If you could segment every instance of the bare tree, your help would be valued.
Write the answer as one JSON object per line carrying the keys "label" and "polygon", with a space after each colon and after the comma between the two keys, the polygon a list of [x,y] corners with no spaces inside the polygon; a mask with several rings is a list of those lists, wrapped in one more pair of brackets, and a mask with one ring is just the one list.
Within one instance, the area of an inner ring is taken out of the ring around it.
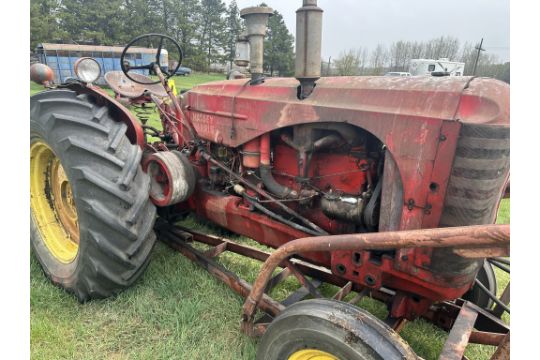
{"label": "bare tree", "polygon": [[339,58],[334,62],[338,76],[350,76],[359,75],[362,63],[362,57],[361,50],[350,49],[350,50],[341,53]]}
{"label": "bare tree", "polygon": [[390,50],[391,66],[390,64],[391,71],[407,71],[408,67],[411,56],[411,49],[412,47],[410,42],[406,42],[399,40],[401,41],[394,42],[391,47]]}
{"label": "bare tree", "polygon": [[386,49],[382,44],[378,44],[374,51],[371,53],[370,60],[370,75],[383,75],[388,59],[388,53]]}
{"label": "bare tree", "polygon": [[416,41],[411,44],[410,55],[412,59],[419,59],[424,57],[425,49],[425,43]]}
{"label": "bare tree", "polygon": [[[464,75],[471,75],[477,53],[473,44],[466,42],[461,47],[459,39],[449,36],[443,36],[427,41],[396,41],[388,48],[379,43],[372,51],[362,48],[341,53],[340,58],[333,62],[337,75],[383,75],[388,71],[409,71],[410,60],[424,58],[437,60],[441,58],[447,58],[452,61],[465,62],[465,70]],[[482,52],[480,56],[476,75],[496,78],[508,82],[510,81],[510,67],[509,63],[502,64],[495,55]]]}

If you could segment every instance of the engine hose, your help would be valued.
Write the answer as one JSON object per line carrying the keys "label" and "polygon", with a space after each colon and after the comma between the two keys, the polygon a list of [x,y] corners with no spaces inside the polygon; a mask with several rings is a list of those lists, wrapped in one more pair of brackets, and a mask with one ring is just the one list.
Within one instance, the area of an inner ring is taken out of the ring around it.
{"label": "engine hose", "polygon": [[294,198],[298,197],[298,193],[294,190],[286,186],[279,184],[274,178],[271,170],[271,166],[261,164],[260,169],[259,167],[260,172],[260,176],[265,186],[269,192],[275,195],[280,198]]}
{"label": "engine hose", "polygon": [[280,207],[285,212],[301,221],[306,225],[310,227],[319,233],[325,235],[329,234],[312,222],[299,214],[279,201],[274,201],[276,200],[273,196],[269,194],[265,191],[236,173],[232,170],[220,162],[215,159],[209,154],[206,151],[206,150],[199,145],[199,150],[202,157],[207,161],[217,166],[229,174],[232,178],[245,185],[254,191],[266,198],[275,202],[276,205]]}
{"label": "engine hose", "polygon": [[286,219],[270,210],[258,203],[256,199],[251,198],[250,196],[243,192],[243,198],[247,201],[252,205],[258,210],[272,218],[276,220],[292,227],[303,232],[307,233],[311,235],[318,236],[325,235],[325,234],[312,230],[300,225]]}

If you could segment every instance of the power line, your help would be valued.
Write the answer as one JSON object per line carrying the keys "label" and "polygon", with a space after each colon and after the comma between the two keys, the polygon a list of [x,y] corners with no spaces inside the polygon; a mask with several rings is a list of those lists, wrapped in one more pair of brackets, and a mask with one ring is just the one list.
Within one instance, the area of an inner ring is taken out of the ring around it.
{"label": "power line", "polygon": [[482,37],[480,44],[476,46],[475,47],[476,51],[477,49],[477,54],[473,70],[472,75],[473,76],[475,76],[477,68],[478,60],[479,62],[480,52],[482,51],[486,51],[483,47],[482,49],[483,39]]}

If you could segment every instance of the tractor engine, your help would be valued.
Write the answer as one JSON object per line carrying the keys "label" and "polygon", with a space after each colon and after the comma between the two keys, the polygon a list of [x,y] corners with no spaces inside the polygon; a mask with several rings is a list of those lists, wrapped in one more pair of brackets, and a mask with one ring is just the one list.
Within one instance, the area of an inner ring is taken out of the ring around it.
{"label": "tractor engine", "polygon": [[[364,131],[347,124],[320,123],[294,126],[261,136],[244,144],[239,151],[223,146],[210,144],[211,155],[222,163],[263,187],[276,196],[276,200],[285,204],[307,219],[321,227],[325,232],[335,234],[373,231],[377,229],[378,210],[381,186],[376,187],[381,178],[383,151],[382,144]],[[207,169],[207,188],[211,191],[243,196],[246,207],[260,205],[256,192],[233,186],[234,182],[220,167],[210,164]],[[267,213],[272,213],[275,219],[279,217],[279,210],[270,202],[266,201]],[[313,230],[299,224],[294,227],[309,233],[318,234]],[[270,143],[274,144],[270,149]]]}

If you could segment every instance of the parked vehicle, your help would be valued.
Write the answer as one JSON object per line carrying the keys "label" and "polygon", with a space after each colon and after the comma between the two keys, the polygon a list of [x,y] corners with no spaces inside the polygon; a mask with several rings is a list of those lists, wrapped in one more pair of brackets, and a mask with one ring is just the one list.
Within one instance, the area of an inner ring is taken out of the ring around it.
{"label": "parked vehicle", "polygon": [[191,69],[186,67],[180,66],[176,72],[175,71],[175,75],[186,76],[190,75],[192,72],[192,70]]}
{"label": "parked vehicle", "polygon": [[446,58],[441,58],[437,60],[429,59],[413,59],[410,61],[409,72],[414,76],[430,75],[447,76],[463,76],[464,72],[465,63],[452,61]]}
{"label": "parked vehicle", "polygon": [[407,72],[388,72],[384,75],[387,76],[391,76],[406,77],[411,76],[411,73]]}

